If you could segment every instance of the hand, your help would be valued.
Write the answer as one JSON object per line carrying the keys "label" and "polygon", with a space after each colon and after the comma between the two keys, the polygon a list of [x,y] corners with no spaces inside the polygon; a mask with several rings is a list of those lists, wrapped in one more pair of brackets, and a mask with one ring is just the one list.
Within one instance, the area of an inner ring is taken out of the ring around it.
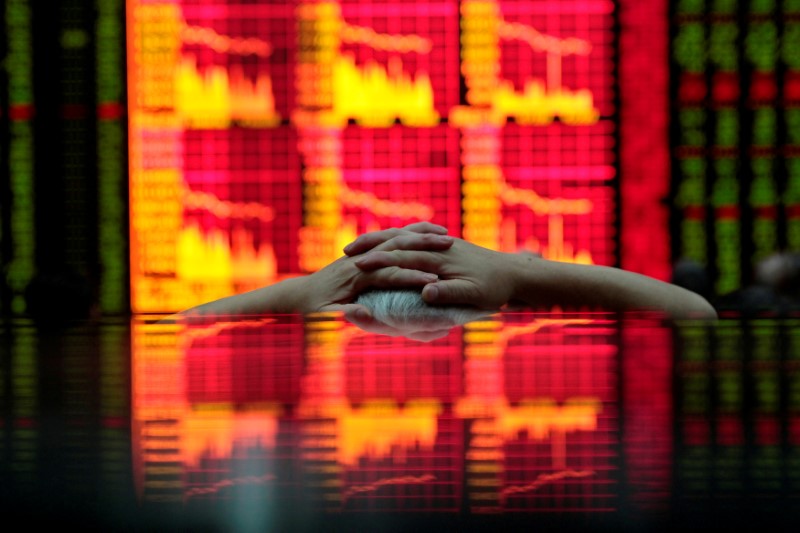
{"label": "hand", "polygon": [[365,272],[356,266],[354,258],[342,257],[314,273],[306,276],[286,279],[280,282],[247,292],[226,297],[190,308],[177,315],[182,317],[248,315],[271,313],[303,313],[340,311],[365,320],[371,318],[371,313],[365,306],[351,303],[357,295],[369,288],[421,287],[438,279],[435,274],[392,266]]}
{"label": "hand", "polygon": [[359,315],[347,310],[345,317],[347,320],[366,332],[371,333],[394,337],[402,336],[413,340],[427,343],[439,339],[448,335],[455,325],[447,327],[435,327],[427,329],[421,324],[416,324],[416,328],[411,326],[401,327],[391,325],[380,321],[373,317]]}
{"label": "hand", "polygon": [[356,240],[346,246],[343,251],[349,256],[354,256],[372,250],[376,251],[407,250],[444,250],[450,247],[454,241],[453,237],[446,235],[447,231],[445,227],[426,222],[419,222],[400,228],[392,228],[360,235]]}
{"label": "hand", "polygon": [[539,260],[536,256],[496,252],[470,243],[461,239],[454,239],[453,244],[446,250],[425,251],[401,249],[384,251],[377,248],[355,259],[355,266],[369,272],[384,268],[395,267],[438,274],[439,279],[424,286],[422,293],[423,300],[431,304],[464,304],[471,305],[484,309],[499,309],[513,299],[516,289],[517,273],[520,267]]}
{"label": "hand", "polygon": [[296,293],[293,297],[297,299],[296,309],[302,312],[320,312],[341,311],[351,316],[367,319],[371,317],[369,310],[362,305],[351,303],[357,295],[369,288],[420,287],[438,280],[436,274],[389,265],[385,268],[376,268],[368,271],[360,269],[356,264],[355,259],[350,257],[342,257],[318,271],[303,278],[295,278],[291,292]]}

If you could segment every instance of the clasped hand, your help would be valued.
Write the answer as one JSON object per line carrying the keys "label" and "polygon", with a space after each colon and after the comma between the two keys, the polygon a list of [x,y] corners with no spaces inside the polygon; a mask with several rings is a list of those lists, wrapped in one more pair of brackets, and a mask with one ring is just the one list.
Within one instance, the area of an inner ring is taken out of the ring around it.
{"label": "clasped hand", "polygon": [[434,247],[430,245],[430,235],[423,232],[426,226],[407,227],[399,229],[391,229],[369,233],[362,235],[344,249],[347,255],[355,258],[355,265],[364,272],[380,272],[384,269],[406,269],[410,272],[422,272],[434,274],[438,277],[427,283],[422,290],[422,297],[429,304],[455,304],[470,305],[484,309],[499,309],[511,300],[515,292],[515,271],[526,263],[536,261],[535,256],[496,252],[450,236],[448,245]]}

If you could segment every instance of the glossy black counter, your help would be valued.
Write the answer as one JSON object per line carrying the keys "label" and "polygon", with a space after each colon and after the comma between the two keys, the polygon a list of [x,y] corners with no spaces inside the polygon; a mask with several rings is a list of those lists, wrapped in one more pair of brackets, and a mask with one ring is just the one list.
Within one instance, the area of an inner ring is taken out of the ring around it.
{"label": "glossy black counter", "polygon": [[72,524],[119,530],[295,531],[300,530],[456,530],[497,528],[630,531],[709,529],[738,526],[795,530],[800,508],[800,319],[723,319],[716,323],[666,323],[653,316],[507,314],[433,335],[426,341],[368,333],[337,317],[269,316],[173,324],[146,319],[44,328],[25,322],[3,323],[0,347],[0,500],[4,518],[60,527]]}

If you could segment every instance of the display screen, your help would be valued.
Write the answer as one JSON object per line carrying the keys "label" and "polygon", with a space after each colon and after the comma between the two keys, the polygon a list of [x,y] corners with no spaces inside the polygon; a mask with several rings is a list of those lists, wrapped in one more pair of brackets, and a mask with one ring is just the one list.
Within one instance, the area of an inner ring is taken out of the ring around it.
{"label": "display screen", "polygon": [[800,3],[793,1],[714,2],[701,0],[675,2],[671,13],[673,30],[671,44],[673,128],[672,136],[675,255],[707,266],[717,294],[727,294],[754,283],[754,272],[762,261],[778,251],[800,251],[800,219],[798,215],[800,120],[800,62],[795,52],[800,34]]}
{"label": "display screen", "polygon": [[529,251],[560,261],[613,265],[619,262],[616,229],[618,179],[616,166],[615,3],[608,0],[544,2],[479,0],[412,2],[361,1],[321,2],[160,1],[128,1],[128,54],[132,311],[167,312],[321,268],[342,255],[342,248],[360,233],[425,220],[446,226],[450,233],[497,251]]}

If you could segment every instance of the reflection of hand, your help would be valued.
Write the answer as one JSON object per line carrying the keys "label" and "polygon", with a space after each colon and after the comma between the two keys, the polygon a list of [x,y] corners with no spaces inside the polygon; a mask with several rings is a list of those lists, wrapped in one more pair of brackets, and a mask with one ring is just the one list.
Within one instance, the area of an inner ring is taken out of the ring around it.
{"label": "reflection of hand", "polygon": [[423,302],[420,289],[391,289],[368,290],[358,296],[354,302],[367,308],[372,316],[354,316],[347,312],[344,317],[366,331],[392,336],[402,336],[415,340],[427,342],[446,336],[453,328],[474,321],[484,319],[490,314],[473,306],[431,306]]}
{"label": "reflection of hand", "polygon": [[394,337],[401,336],[414,340],[424,342],[430,342],[446,336],[455,326],[427,329],[404,327],[403,328],[390,325],[380,321],[371,316],[362,314],[348,310],[344,315],[346,319],[366,332]]}
{"label": "reflection of hand", "polygon": [[394,248],[388,245],[388,250],[379,248],[386,245],[397,237],[381,242],[371,251],[356,258],[355,265],[366,271],[395,267],[438,274],[439,280],[426,285],[422,292],[423,299],[430,304],[466,304],[485,309],[498,309],[509,302],[515,294],[516,272],[521,262],[530,263],[539,260],[531,255],[526,256],[496,252],[458,239],[446,250],[423,251]]}

